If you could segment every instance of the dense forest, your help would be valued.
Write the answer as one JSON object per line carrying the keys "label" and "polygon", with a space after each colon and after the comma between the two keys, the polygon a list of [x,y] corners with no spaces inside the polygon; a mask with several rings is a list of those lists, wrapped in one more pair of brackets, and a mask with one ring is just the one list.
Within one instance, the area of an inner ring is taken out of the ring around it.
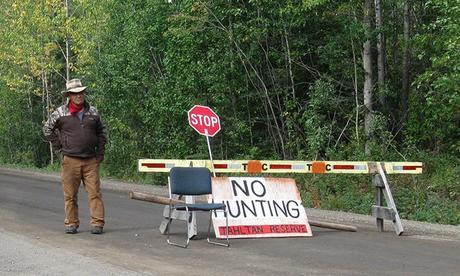
{"label": "dense forest", "polygon": [[[62,103],[66,80],[80,77],[88,87],[88,100],[99,109],[108,128],[109,138],[103,170],[105,176],[153,183],[155,179],[137,172],[137,158],[208,159],[206,141],[187,125],[187,112],[195,103],[212,107],[221,118],[222,131],[212,139],[213,159],[423,161],[425,166],[424,175],[391,177],[396,203],[403,218],[460,225],[460,0],[358,0],[338,1],[316,0],[129,0],[1,0],[0,7],[0,163],[54,169],[59,168],[59,158],[53,154],[41,131],[42,124],[49,114]],[[305,175],[296,177],[306,206],[369,213],[374,197],[369,176],[332,176]]]}

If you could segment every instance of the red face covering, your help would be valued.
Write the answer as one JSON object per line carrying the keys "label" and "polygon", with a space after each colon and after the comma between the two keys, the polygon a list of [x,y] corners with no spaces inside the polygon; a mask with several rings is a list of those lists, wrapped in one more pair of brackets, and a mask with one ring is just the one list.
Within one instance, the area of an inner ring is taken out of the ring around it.
{"label": "red face covering", "polygon": [[78,112],[82,110],[84,106],[84,104],[83,103],[79,105],[74,104],[71,100],[69,103],[69,110],[72,115],[73,115]]}

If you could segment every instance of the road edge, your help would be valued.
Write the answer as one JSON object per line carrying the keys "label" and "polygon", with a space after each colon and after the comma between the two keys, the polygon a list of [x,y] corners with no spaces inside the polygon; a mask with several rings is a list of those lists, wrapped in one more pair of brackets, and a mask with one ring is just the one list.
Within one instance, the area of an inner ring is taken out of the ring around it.
{"label": "road edge", "polygon": [[[455,241],[460,242],[460,226],[437,224],[403,219],[402,221],[405,231],[403,235],[416,238]],[[309,208],[305,208],[307,215],[309,219],[319,220],[329,222],[354,225],[360,228],[373,229],[377,231],[375,220],[372,216],[339,211],[334,211]],[[126,193],[127,199],[129,191],[148,193],[164,196],[168,195],[167,187],[163,186],[145,185],[120,181],[104,178],[101,179],[102,190],[109,190],[122,193]],[[46,181],[60,182],[60,173],[38,171],[30,169],[20,169],[0,166],[0,174],[37,178]],[[385,225],[385,230],[389,232],[393,231],[393,225],[388,221]]]}

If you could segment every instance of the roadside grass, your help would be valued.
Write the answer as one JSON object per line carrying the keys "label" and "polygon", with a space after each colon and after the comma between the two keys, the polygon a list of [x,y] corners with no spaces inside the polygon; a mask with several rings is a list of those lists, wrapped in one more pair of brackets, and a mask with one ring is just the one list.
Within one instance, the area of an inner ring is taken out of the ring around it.
{"label": "roadside grass", "polygon": [[[436,157],[424,155],[417,159],[424,163],[424,173],[419,175],[389,175],[389,181],[398,211],[401,218],[420,221],[443,224],[460,225],[460,164],[458,158],[450,156],[444,156]],[[295,177],[301,192],[303,203],[306,207],[345,211],[363,214],[370,214],[371,208],[375,201],[375,188],[372,187],[370,175],[304,175]]]}

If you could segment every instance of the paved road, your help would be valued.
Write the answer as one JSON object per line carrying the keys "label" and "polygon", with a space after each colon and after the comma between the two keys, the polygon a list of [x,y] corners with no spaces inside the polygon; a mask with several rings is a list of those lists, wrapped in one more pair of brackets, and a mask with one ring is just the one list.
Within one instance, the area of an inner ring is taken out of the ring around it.
{"label": "paved road", "polygon": [[[0,172],[0,234],[14,235],[15,240],[21,237],[26,241],[32,241],[47,251],[57,250],[71,254],[70,258],[64,262],[58,258],[47,261],[62,266],[68,264],[71,274],[92,274],[87,259],[93,260],[103,268],[110,267],[101,274],[114,275],[122,271],[126,274],[174,275],[187,273],[193,275],[279,275],[434,275],[457,275],[460,268],[460,241],[450,241],[423,239],[412,236],[397,237],[393,232],[377,233],[374,228],[362,227],[355,233],[313,228],[314,238],[296,238],[246,239],[232,240],[230,249],[208,245],[203,238],[205,230],[204,224],[198,223],[200,234],[197,241],[192,241],[188,249],[184,249],[168,246],[163,235],[159,234],[158,227],[162,217],[163,206],[127,199],[127,193],[105,190],[103,194],[107,213],[106,234],[99,236],[89,234],[87,201],[85,192],[81,191],[80,196],[81,222],[80,233],[76,235],[66,235],[63,231],[63,202],[60,184],[55,180],[24,175],[5,174]],[[37,270],[30,274],[52,274],[58,270],[48,270],[40,266],[35,266]],[[14,255],[11,248],[0,247],[3,256]],[[199,223],[207,220],[199,218]]]}

